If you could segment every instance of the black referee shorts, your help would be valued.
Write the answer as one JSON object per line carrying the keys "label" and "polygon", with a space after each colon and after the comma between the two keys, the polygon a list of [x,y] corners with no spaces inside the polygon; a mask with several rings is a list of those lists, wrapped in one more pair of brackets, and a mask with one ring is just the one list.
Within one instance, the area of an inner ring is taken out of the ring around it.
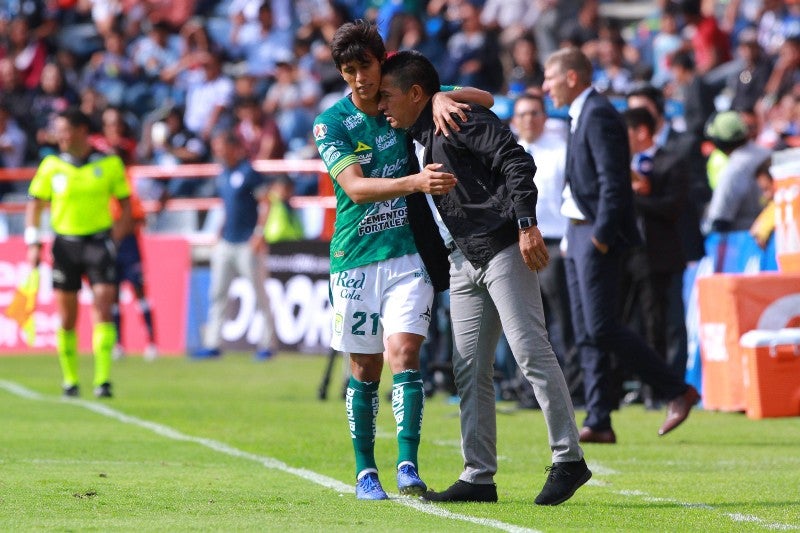
{"label": "black referee shorts", "polygon": [[82,276],[86,275],[91,285],[100,284],[116,284],[116,249],[109,231],[105,231],[96,234],[85,236],[72,236],[56,235],[52,246],[53,264],[53,288],[61,290],[71,292],[80,290]]}

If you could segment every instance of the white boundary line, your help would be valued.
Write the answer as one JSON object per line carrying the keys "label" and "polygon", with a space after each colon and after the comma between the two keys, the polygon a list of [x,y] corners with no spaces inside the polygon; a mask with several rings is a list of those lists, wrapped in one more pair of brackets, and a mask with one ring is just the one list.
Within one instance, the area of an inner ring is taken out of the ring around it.
{"label": "white boundary line", "polygon": [[[215,440],[188,435],[167,426],[128,415],[100,403],[77,399],[62,399],[44,395],[12,382],[0,379],[0,388],[25,399],[40,401],[48,401],[78,406],[116,421],[149,430],[160,436],[177,441],[191,442],[230,456],[256,462],[267,468],[290,474],[341,493],[355,493],[353,486],[307,469],[292,467],[276,459],[247,452]],[[512,533],[540,533],[535,530],[507,523],[497,520],[481,518],[455,513],[435,505],[393,495],[391,501],[436,517],[467,522]]]}

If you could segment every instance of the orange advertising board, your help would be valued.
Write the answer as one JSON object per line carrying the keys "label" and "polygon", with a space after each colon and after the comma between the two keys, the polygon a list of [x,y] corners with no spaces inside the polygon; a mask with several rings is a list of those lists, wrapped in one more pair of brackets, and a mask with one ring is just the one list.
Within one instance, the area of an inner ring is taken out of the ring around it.
{"label": "orange advertising board", "polygon": [[740,344],[742,334],[755,329],[775,330],[792,327],[800,327],[800,274],[776,273],[761,273],[754,275],[732,274],[716,274],[698,279],[699,312],[700,318],[700,346],[703,370],[702,377],[703,405],[706,409],[726,411],[745,411],[746,405],[744,385],[745,381],[745,371]]}

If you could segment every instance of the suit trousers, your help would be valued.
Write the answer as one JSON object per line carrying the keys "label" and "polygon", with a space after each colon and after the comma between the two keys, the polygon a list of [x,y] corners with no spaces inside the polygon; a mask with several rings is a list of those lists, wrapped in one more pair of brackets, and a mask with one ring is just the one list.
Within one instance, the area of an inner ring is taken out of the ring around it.
{"label": "suit trousers", "polygon": [[572,225],[567,230],[568,248],[565,266],[572,309],[573,326],[584,378],[584,390],[587,414],[583,426],[598,430],[606,430],[611,428],[610,412],[617,406],[617,399],[613,396],[610,384],[611,377],[610,352],[614,352],[627,369],[636,373],[644,383],[649,384],[661,398],[672,399],[686,391],[687,385],[638,334],[621,324],[618,317],[619,282],[625,250],[613,245],[606,254],[600,253],[591,241],[593,229],[591,224]]}
{"label": "suit trousers", "polygon": [[220,348],[222,338],[221,334],[230,286],[238,274],[252,283],[256,307],[256,317],[261,316],[263,326],[257,344],[257,349],[274,349],[274,324],[269,300],[265,288],[266,268],[263,256],[255,254],[248,242],[240,243],[232,243],[221,239],[214,247],[210,261],[211,276],[209,294],[210,306],[203,344],[209,348]]}
{"label": "suit trousers", "polygon": [[462,450],[465,468],[459,479],[470,483],[491,484],[497,469],[495,392],[493,386],[493,366],[495,350],[500,334],[504,330],[514,356],[523,374],[531,384],[545,419],[553,462],[577,461],[582,458],[573,408],[564,378],[547,336],[537,273],[529,270],[523,261],[518,245],[514,244],[498,253],[483,267],[475,269],[458,249],[450,254],[450,295],[454,342],[453,369],[460,399]]}

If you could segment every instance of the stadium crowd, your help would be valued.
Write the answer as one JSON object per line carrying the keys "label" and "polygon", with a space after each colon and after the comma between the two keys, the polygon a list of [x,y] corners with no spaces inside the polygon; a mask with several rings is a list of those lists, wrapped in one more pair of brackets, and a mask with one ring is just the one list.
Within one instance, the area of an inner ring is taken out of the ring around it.
{"label": "stadium crowd", "polygon": [[[689,209],[695,216],[681,217],[686,262],[702,256],[702,237],[706,232],[750,229],[769,197],[768,161],[771,153],[800,143],[800,0],[655,0],[648,15],[631,18],[628,3],[596,0],[267,0],[9,0],[0,2],[0,167],[7,168],[34,166],[57,149],[52,128],[57,114],[74,104],[93,119],[94,146],[117,153],[126,163],[168,165],[210,161],[210,140],[219,129],[235,131],[251,159],[318,159],[311,129],[314,117],[346,93],[346,87],[330,55],[329,42],[335,30],[348,20],[363,18],[376,21],[389,51],[418,49],[434,62],[445,84],[476,87],[495,94],[495,112],[513,127],[513,101],[524,93],[541,94],[545,59],[561,46],[579,46],[594,65],[593,86],[622,110],[630,105],[630,95],[643,95],[652,101],[658,135],[678,135],[690,163]],[[136,181],[136,190],[143,199],[213,196],[213,180],[174,179]],[[545,95],[549,131],[566,133],[566,108],[555,109]],[[0,181],[0,196],[25,194],[27,182]],[[297,182],[296,194],[315,194],[315,182]],[[761,243],[769,237],[769,224],[757,231]]]}

